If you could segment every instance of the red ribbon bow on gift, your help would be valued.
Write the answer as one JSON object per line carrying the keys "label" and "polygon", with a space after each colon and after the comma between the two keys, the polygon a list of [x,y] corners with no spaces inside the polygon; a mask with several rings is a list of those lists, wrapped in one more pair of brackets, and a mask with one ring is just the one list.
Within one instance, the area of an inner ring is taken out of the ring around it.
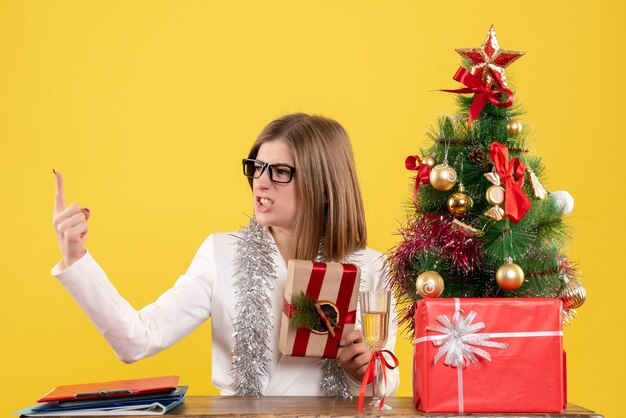
{"label": "red ribbon bow on gift", "polygon": [[[358,404],[358,412],[363,411],[363,409],[366,387],[369,382],[372,382],[372,396],[375,392],[376,378],[376,368],[377,370],[376,360],[380,359],[384,385],[385,389],[382,394],[380,394],[379,410],[383,407],[386,394],[386,370],[389,369],[391,370],[396,368],[399,363],[397,358],[390,350],[379,350],[372,352],[370,360],[362,380]],[[393,365],[389,364],[383,353],[388,354],[393,361]]]}
{"label": "red ribbon bow on gift", "polygon": [[430,167],[420,161],[422,160],[417,156],[408,156],[405,161],[405,167],[409,170],[413,171],[417,171],[414,187],[413,196],[413,203],[417,209],[417,202],[416,200],[419,187],[419,184],[428,184],[430,180]]}
{"label": "red ribbon bow on gift", "polygon": [[[495,106],[501,108],[508,108],[513,104],[514,98],[512,91],[507,88],[492,90],[482,84],[478,78],[473,75],[466,69],[460,66],[453,78],[453,79],[462,83],[467,86],[466,88],[451,90],[441,90],[441,91],[461,94],[466,93],[474,93],[475,95],[469,110],[469,121],[468,125],[471,127],[473,122],[480,114],[485,105],[490,102]],[[506,93],[508,97],[506,102],[500,102],[497,96],[501,93]]]}
{"label": "red ribbon bow on gift", "polygon": [[492,142],[490,150],[490,157],[494,164],[496,170],[505,189],[505,214],[515,223],[519,222],[525,215],[531,207],[531,202],[522,190],[524,179],[525,166],[517,157],[509,161],[508,158],[508,148],[497,142]]}

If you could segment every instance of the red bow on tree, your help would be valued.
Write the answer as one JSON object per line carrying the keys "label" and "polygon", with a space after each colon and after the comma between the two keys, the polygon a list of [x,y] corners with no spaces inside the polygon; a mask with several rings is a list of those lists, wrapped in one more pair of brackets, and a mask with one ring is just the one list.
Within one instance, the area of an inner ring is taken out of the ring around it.
{"label": "red bow on tree", "polygon": [[[469,120],[468,124],[471,128],[473,122],[480,114],[487,102],[491,102],[495,106],[501,108],[508,108],[513,104],[514,98],[512,91],[508,88],[504,88],[493,90],[482,84],[480,80],[469,72],[466,68],[460,67],[454,76],[453,79],[462,83],[467,86],[466,88],[451,90],[441,90],[441,91],[461,94],[466,93],[474,93],[475,95],[469,110]],[[500,102],[498,98],[499,93],[506,93],[508,97],[506,102]]]}
{"label": "red bow on tree", "polygon": [[505,213],[514,223],[518,223],[525,215],[531,207],[531,202],[522,190],[524,179],[525,166],[517,157],[509,161],[508,156],[508,148],[497,142],[492,142],[490,150],[490,157],[494,164],[496,170],[505,189]]}
{"label": "red bow on tree", "polygon": [[405,161],[405,166],[408,170],[417,171],[414,187],[413,197],[413,201],[416,208],[417,208],[417,203],[416,199],[420,183],[423,184],[428,184],[430,176],[430,167],[420,161],[422,160],[417,156],[408,156]]}

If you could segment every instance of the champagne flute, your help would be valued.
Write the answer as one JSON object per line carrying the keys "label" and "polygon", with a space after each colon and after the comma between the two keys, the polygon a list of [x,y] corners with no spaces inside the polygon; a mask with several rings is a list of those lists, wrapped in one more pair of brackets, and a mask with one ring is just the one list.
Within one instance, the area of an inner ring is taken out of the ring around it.
{"label": "champagne flute", "polygon": [[[387,341],[391,293],[390,291],[360,291],[359,294],[362,324],[362,330],[364,339],[369,348],[372,352],[383,349]],[[381,368],[381,362],[379,358],[376,359],[376,377],[373,383],[373,395],[371,401],[367,404],[367,409],[372,410],[389,410],[393,408],[384,404],[380,408],[380,392],[386,390]]]}

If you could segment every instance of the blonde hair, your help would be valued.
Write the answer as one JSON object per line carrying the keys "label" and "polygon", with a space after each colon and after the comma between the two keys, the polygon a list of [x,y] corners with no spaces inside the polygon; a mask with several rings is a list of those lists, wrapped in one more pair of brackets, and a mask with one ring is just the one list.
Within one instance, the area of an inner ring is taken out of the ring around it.
{"label": "blonde hair", "polygon": [[[320,243],[324,239],[324,255],[327,261],[342,261],[351,253],[365,247],[367,238],[363,203],[357,177],[352,148],[347,134],[343,127],[334,120],[320,116],[297,113],[284,116],[269,123],[263,130],[251,148],[248,158],[255,159],[262,144],[277,139],[284,140],[290,148],[296,168],[294,179],[297,184],[301,206],[295,223],[296,249],[295,258],[313,260],[317,257]],[[249,179],[251,187],[253,179]]]}

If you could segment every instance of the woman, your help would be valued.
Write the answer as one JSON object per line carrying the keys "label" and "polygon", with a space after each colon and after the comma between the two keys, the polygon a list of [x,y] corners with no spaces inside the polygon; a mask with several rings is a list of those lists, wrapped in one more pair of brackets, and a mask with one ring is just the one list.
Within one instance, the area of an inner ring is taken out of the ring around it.
{"label": "woman", "polygon": [[[254,216],[249,225],[235,234],[212,234],[202,244],[186,273],[155,302],[137,311],[119,295],[85,247],[90,212],[75,203],[65,208],[62,176],[56,172],[57,190],[53,220],[63,258],[51,271],[73,296],[123,361],[132,362],[157,353],[183,338],[210,317],[212,322],[213,361],[212,366],[213,383],[223,395],[258,396],[302,395],[347,397],[357,393],[370,356],[359,329],[342,336],[340,354],[336,361],[284,356],[278,350],[278,335],[284,296],[287,260],[294,258],[327,261],[348,261],[361,267],[361,290],[382,289],[386,272],[383,254],[365,247],[366,232],[362,202],[350,142],[345,130],[335,121],[319,116],[292,114],[273,121],[262,131],[243,163],[243,168],[252,189]],[[398,386],[397,369],[388,377],[387,392],[392,394]],[[396,325],[391,321],[387,348],[392,349],[395,343]]]}

